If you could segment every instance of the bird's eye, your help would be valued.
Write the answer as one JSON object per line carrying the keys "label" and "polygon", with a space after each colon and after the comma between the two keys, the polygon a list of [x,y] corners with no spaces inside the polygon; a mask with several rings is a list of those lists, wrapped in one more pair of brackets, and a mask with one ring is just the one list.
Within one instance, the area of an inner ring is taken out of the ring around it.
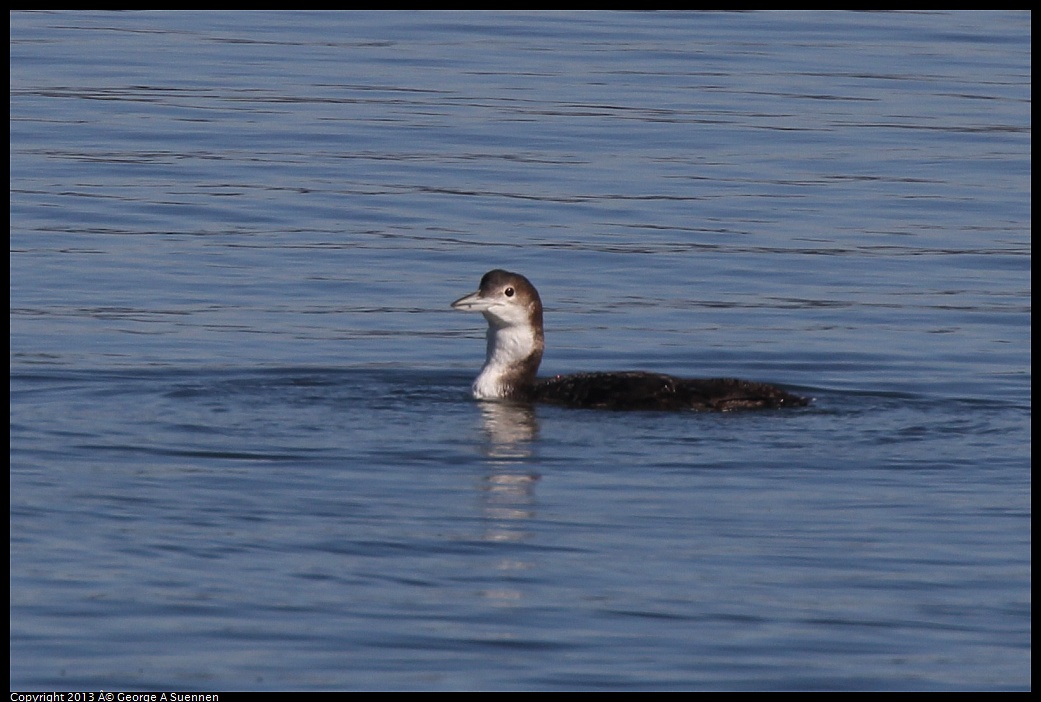
{"label": "bird's eye", "polygon": [[507,287],[504,291],[505,296],[510,297],[511,297],[515,294],[514,288],[510,287]]}

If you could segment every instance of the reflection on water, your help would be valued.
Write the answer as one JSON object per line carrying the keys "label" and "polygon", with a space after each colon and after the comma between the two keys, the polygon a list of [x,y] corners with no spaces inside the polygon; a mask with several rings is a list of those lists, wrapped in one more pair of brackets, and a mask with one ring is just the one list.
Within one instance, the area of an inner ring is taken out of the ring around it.
{"label": "reflection on water", "polygon": [[531,457],[531,444],[538,434],[538,424],[533,405],[521,403],[490,401],[479,402],[486,436],[488,440],[486,448],[488,458],[494,461],[509,461]]}
{"label": "reflection on water", "polygon": [[[482,509],[486,524],[482,539],[487,542],[504,543],[518,543],[531,541],[533,537],[530,527],[532,520],[536,517],[534,487],[540,476],[534,473],[494,472],[484,478],[481,485]],[[486,588],[481,591],[481,596],[497,605],[509,605],[524,600],[524,593],[519,589],[511,585],[511,578],[517,573],[527,571],[533,567],[533,563],[527,559],[521,559],[514,554],[498,559],[492,567],[503,581],[493,588]]]}
{"label": "reflection on water", "polygon": [[[487,442],[486,449],[487,462],[492,470],[483,479],[480,487],[482,496],[482,510],[487,525],[482,537],[485,541],[501,543],[517,543],[530,540],[532,535],[528,527],[531,520],[536,516],[534,488],[540,476],[527,467],[532,454],[532,442],[538,434],[538,423],[532,406],[518,403],[485,401],[479,403]],[[533,566],[530,561],[518,559],[515,555],[505,557],[496,562],[495,569],[506,581],[498,587],[482,591],[483,596],[496,605],[511,605],[524,599],[522,591],[508,585],[508,580],[515,572],[528,570]]]}

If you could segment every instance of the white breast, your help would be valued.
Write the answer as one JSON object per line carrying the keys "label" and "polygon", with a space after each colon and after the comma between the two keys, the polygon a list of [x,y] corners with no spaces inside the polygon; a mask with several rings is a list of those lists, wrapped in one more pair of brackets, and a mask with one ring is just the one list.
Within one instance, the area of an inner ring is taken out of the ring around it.
{"label": "white breast", "polygon": [[507,379],[515,375],[515,368],[532,354],[536,346],[536,339],[534,331],[530,326],[513,326],[497,328],[489,326],[487,337],[487,352],[485,365],[472,386],[473,396],[478,399],[490,399],[501,398],[507,395],[510,389]]}

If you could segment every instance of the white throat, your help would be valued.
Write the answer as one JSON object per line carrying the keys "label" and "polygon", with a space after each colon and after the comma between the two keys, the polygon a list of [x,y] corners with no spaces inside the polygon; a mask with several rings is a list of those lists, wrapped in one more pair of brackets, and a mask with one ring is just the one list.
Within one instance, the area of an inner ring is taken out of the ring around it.
{"label": "white throat", "polygon": [[477,399],[493,399],[506,397],[513,391],[515,383],[525,364],[538,349],[535,330],[529,325],[496,326],[496,319],[489,317],[488,321],[486,362],[472,386],[473,396]]}

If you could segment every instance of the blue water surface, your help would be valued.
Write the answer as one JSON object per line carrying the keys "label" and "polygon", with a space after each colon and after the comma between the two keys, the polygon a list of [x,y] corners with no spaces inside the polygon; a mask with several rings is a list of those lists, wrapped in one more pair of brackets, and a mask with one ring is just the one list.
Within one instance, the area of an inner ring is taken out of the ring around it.
{"label": "blue water surface", "polygon": [[[20,690],[747,690],[1031,689],[1031,241],[1031,37],[1029,13],[916,13],[16,12],[10,15],[11,687]],[[484,320],[447,307],[497,267],[524,272],[540,289],[546,309],[545,373],[639,368],[692,376],[734,376],[778,383],[815,399],[807,410],[728,414],[599,412],[475,402],[467,392],[484,356]]]}

